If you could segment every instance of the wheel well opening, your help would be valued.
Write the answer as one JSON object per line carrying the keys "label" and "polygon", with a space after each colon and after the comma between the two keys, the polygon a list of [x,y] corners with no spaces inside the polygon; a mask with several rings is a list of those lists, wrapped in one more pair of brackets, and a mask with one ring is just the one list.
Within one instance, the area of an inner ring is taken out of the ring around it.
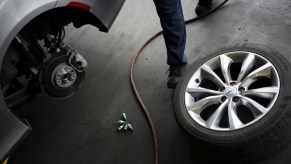
{"label": "wheel well opening", "polygon": [[[53,33],[59,31],[59,29],[71,23],[73,23],[74,28],[79,28],[83,26],[84,25],[89,24],[98,28],[100,31],[107,32],[108,30],[102,22],[95,16],[91,13],[83,9],[82,9],[75,7],[65,6],[67,7],[62,7],[53,9],[43,13],[35,18],[31,21],[22,29],[29,33],[29,35],[39,35],[35,37],[41,38],[43,34],[47,34],[49,32]],[[29,32],[30,30],[31,28],[31,32]]]}

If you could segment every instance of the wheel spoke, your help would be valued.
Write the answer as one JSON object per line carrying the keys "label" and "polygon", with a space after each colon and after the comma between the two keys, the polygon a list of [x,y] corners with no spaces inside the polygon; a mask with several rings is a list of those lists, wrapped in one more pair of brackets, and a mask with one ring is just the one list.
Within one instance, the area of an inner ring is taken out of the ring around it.
{"label": "wheel spoke", "polygon": [[222,92],[209,89],[200,87],[195,87],[191,88],[187,88],[186,92],[188,92],[191,96],[195,98],[195,97],[204,96],[209,96],[218,95],[222,94]]}
{"label": "wheel spoke", "polygon": [[247,57],[244,59],[240,72],[238,77],[237,82],[241,82],[242,79],[245,78],[245,77],[250,70],[251,70],[255,63],[255,57],[253,53],[249,53]]}
{"label": "wheel spoke", "polygon": [[263,77],[270,78],[271,78],[272,69],[272,65],[269,63],[266,64],[260,67],[252,72],[245,78],[241,84],[241,86],[245,87],[249,87],[252,83],[259,79]]}
{"label": "wheel spoke", "polygon": [[204,76],[202,77],[207,78],[212,81],[220,87],[224,86],[224,83],[220,78],[209,66],[205,65],[203,65],[201,69],[201,76]]}
{"label": "wheel spoke", "polygon": [[219,95],[217,96],[212,96],[204,98],[196,102],[192,105],[188,106],[187,109],[197,114],[197,115],[201,115],[199,114],[207,107],[211,105],[216,104],[220,102],[220,98],[223,96]]}
{"label": "wheel spoke", "polygon": [[228,108],[228,112],[229,128],[232,130],[234,130],[239,128],[243,126],[243,124],[238,117],[235,111],[236,111],[237,106],[236,103],[235,103],[231,101],[229,101]]}
{"label": "wheel spoke", "polygon": [[232,78],[230,74],[230,66],[233,62],[234,61],[227,56],[225,55],[220,55],[220,65],[222,73],[227,84],[231,84],[230,83],[232,80]]}
{"label": "wheel spoke", "polygon": [[281,83],[278,71],[274,65],[263,55],[258,54],[249,50],[239,50],[235,51],[231,51],[214,55],[206,61],[202,63],[196,63],[198,67],[193,68],[191,77],[183,90],[184,97],[184,104],[190,117],[200,126],[213,131],[229,132],[244,128],[250,125],[255,124],[269,112],[270,112],[277,100],[281,90],[280,85]]}
{"label": "wheel spoke", "polygon": [[246,97],[243,97],[242,100],[243,104],[247,106],[251,110],[255,117],[257,117],[268,112],[267,108],[264,107],[255,101],[250,98]]}
{"label": "wheel spoke", "polygon": [[273,95],[279,92],[279,88],[274,86],[270,87],[267,87],[255,89],[249,90],[242,94],[245,96],[254,96],[260,98],[265,98],[269,99],[273,97]]}
{"label": "wheel spoke", "polygon": [[206,123],[206,127],[210,128],[219,127],[219,124],[223,115],[224,112],[227,106],[228,101],[225,101],[225,102],[221,104],[217,110],[210,116]]}

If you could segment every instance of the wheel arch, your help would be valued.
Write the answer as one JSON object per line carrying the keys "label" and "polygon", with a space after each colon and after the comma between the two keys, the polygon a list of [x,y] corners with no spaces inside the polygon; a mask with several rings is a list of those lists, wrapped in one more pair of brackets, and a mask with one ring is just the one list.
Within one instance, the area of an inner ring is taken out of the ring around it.
{"label": "wheel arch", "polygon": [[84,25],[89,24],[96,27],[97,28],[101,31],[104,32],[108,32],[109,29],[97,16],[90,12],[81,8],[69,6],[61,6],[63,7],[58,7],[50,10],[40,15],[40,17],[46,14],[47,12],[47,15],[56,14],[58,15],[58,19],[59,19],[62,21],[68,21],[68,23],[73,23],[73,24],[75,28],[79,28],[83,26]]}
{"label": "wheel arch", "polygon": [[[0,22],[4,25],[3,29],[1,26],[0,33],[0,69],[2,66],[2,62],[6,52],[10,44],[14,38],[21,30],[23,28],[32,20],[39,15],[54,8],[56,4],[56,1],[48,0],[44,3],[27,3],[30,4],[32,9],[28,10],[25,10],[25,7],[20,7],[21,11],[17,12],[9,12],[10,9],[11,11],[11,6],[15,5],[16,1],[7,1],[7,3],[3,4],[3,8],[1,9],[3,13],[4,14],[0,14]],[[2,94],[0,94],[0,120],[2,116],[3,117],[8,110],[4,102]],[[20,3],[19,6],[21,5]],[[1,92],[1,87],[0,90]]]}
{"label": "wheel arch", "polygon": [[[26,24],[42,13],[43,13],[54,8],[56,4],[56,0],[34,1],[26,1],[11,0],[7,1],[2,1],[0,9],[1,9],[0,16],[1,27],[0,32],[0,69],[2,66],[2,62],[6,52],[9,46],[13,39],[21,30]],[[31,129],[27,123],[25,123],[14,115],[8,108],[5,103],[2,94],[0,94],[0,127],[1,131],[0,140],[0,161],[3,160],[6,155],[28,134]],[[29,4],[30,8],[27,8],[27,4]],[[18,8],[17,12],[14,11]],[[1,86],[0,91],[1,93]]]}

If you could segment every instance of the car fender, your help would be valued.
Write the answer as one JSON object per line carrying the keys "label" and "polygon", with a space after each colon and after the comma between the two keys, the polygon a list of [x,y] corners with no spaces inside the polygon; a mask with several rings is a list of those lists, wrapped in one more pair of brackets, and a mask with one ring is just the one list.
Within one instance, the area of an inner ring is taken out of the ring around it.
{"label": "car fender", "polygon": [[[54,8],[56,4],[57,0],[44,0],[40,1],[30,0],[21,1],[17,0],[0,0],[0,23],[1,21],[0,30],[0,67],[1,69],[3,59],[8,47],[13,39],[25,25],[29,22],[34,18],[44,12]],[[15,116],[7,107],[4,101],[2,94],[0,94],[0,130],[1,128],[0,137],[0,162],[9,153],[17,143],[28,134],[31,128],[26,123]]]}
{"label": "car fender", "polygon": [[[13,151],[13,150],[17,144],[21,142],[30,132],[32,130],[28,123],[26,123],[23,119],[23,121],[16,117],[11,111],[7,110],[7,111],[0,119],[0,127],[1,131],[0,136],[0,162],[4,160],[9,152]],[[1,104],[0,106],[3,107],[2,103],[3,105],[2,98],[0,102]]]}
{"label": "car fender", "polygon": [[0,20],[1,24],[0,33],[0,69],[1,67],[3,58],[8,47],[13,39],[25,25],[37,16],[55,7],[57,0],[44,0],[40,1],[30,0],[21,1],[17,0],[0,0]]}
{"label": "car fender", "polygon": [[107,32],[109,30],[118,14],[125,1],[126,0],[58,0],[57,4],[56,5],[57,8],[67,6],[72,2],[83,4],[89,7],[90,7],[89,12],[93,14],[95,16],[96,20],[96,21],[100,21],[104,25],[105,29],[101,29],[99,30]]}

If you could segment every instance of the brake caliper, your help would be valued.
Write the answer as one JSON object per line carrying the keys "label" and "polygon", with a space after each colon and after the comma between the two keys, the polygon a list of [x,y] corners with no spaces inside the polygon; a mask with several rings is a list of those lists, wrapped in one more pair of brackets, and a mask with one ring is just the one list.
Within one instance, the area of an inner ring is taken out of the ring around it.
{"label": "brake caliper", "polygon": [[84,57],[81,55],[76,51],[69,49],[71,50],[68,50],[67,54],[69,57],[68,62],[76,71],[81,72],[85,71],[88,66],[88,64]]}

